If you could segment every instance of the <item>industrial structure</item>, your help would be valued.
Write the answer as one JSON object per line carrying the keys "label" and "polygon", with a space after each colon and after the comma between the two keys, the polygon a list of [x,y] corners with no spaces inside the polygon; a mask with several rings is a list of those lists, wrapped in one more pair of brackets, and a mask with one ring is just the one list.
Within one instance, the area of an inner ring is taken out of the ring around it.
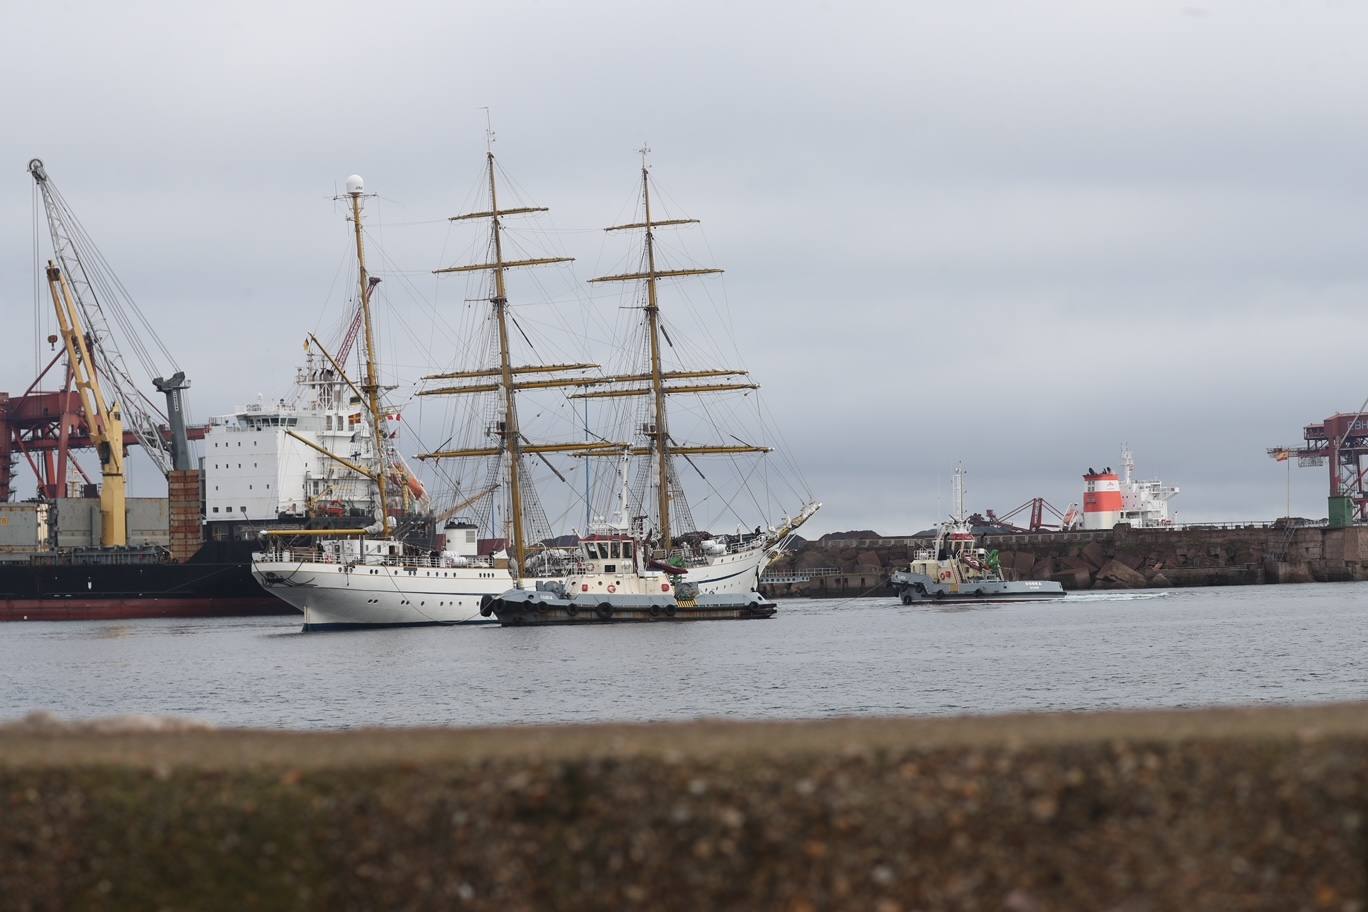
{"label": "industrial structure", "polygon": [[[182,371],[151,381],[167,398],[164,415],[136,382],[122,351],[126,348],[151,377],[157,361],[172,361],[149,321],[142,315],[51,180],[42,161],[34,158],[27,166],[46,215],[52,255],[44,270],[57,330],[47,339],[55,354],[23,394],[13,398],[0,393],[0,502],[7,502],[15,495],[14,470],[21,457],[35,474],[35,502],[59,505],[62,500],[99,499],[98,545],[104,549],[129,546],[126,456],[129,446],[139,445],[168,480],[171,490],[193,498],[188,504],[172,504],[171,516],[180,517],[185,528],[169,530],[173,556],[182,561],[193,555],[199,540],[199,482],[189,450],[189,440],[203,437],[204,429],[187,427],[182,393],[190,386]],[[100,478],[98,485],[76,457],[82,450],[93,450],[99,458]],[[45,381],[61,389],[40,390]],[[60,524],[63,516],[60,507],[53,518]]]}
{"label": "industrial structure", "polygon": [[1328,463],[1329,471],[1328,517],[1331,528],[1341,528],[1355,523],[1368,521],[1368,491],[1365,487],[1365,467],[1363,461],[1368,452],[1368,412],[1360,411],[1351,413],[1336,413],[1320,422],[1305,425],[1303,445],[1268,448],[1268,454],[1280,462],[1295,457],[1299,466],[1319,466]]}
{"label": "industrial structure", "polygon": [[[1066,511],[1061,511],[1042,497],[1035,497],[1000,516],[991,509],[986,511],[986,524],[1018,532],[1061,531],[1070,531],[1077,527],[1081,521],[1081,515],[1077,503],[1071,504]],[[1018,517],[1028,512],[1027,526],[1023,527],[1013,521]],[[1050,522],[1045,519],[1047,514],[1056,521]]]}

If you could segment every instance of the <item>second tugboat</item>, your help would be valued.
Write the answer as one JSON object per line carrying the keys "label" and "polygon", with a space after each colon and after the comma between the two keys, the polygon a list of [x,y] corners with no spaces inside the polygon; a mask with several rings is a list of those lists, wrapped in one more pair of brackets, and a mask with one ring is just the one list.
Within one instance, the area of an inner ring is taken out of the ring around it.
{"label": "second tugboat", "polygon": [[1029,601],[1062,598],[1066,594],[1059,582],[1032,580],[1017,581],[1004,579],[996,552],[978,547],[964,510],[964,468],[957,465],[953,481],[953,496],[957,511],[950,521],[942,524],[931,548],[916,553],[908,568],[892,572],[890,580],[904,606],[920,601],[955,602],[978,601]]}

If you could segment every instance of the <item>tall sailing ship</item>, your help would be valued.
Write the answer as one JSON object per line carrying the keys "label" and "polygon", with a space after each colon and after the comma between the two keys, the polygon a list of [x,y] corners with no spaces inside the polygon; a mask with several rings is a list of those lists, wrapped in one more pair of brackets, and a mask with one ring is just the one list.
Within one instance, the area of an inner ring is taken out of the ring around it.
{"label": "tall sailing ship", "polygon": [[[706,455],[765,454],[770,448],[745,444],[681,444],[668,431],[666,401],[672,396],[756,389],[741,370],[667,370],[660,340],[669,336],[659,314],[658,287],[660,280],[720,271],[657,268],[655,228],[693,220],[652,220],[648,167],[642,168],[644,220],[608,230],[641,229],[644,239],[642,269],[593,280],[640,283],[648,367],[635,373],[605,373],[593,362],[540,363],[515,357],[514,337],[535,355],[536,347],[509,307],[508,271],[568,262],[569,256],[509,256],[506,218],[546,211],[542,206],[501,206],[498,166],[491,145],[485,163],[488,209],[452,217],[452,222],[479,221],[489,226],[484,261],[436,269],[435,274],[473,273],[485,278],[477,303],[487,304],[481,332],[472,334],[475,363],[424,376],[427,386],[416,394],[467,403],[458,420],[466,440],[419,455],[419,459],[449,468],[451,506],[436,518],[444,527],[433,542],[395,536],[387,488],[385,411],[380,400],[369,301],[373,281],[366,272],[360,179],[349,182],[366,342],[366,376],[358,388],[367,407],[380,464],[348,466],[373,483],[376,494],[375,522],[362,528],[326,530],[302,548],[299,536],[274,535],[254,558],[253,574],[268,590],[305,613],[305,630],[469,623],[489,617],[491,600],[513,588],[527,588],[577,571],[581,553],[555,538],[529,468],[534,460],[564,481],[567,477],[548,459],[553,456],[642,460],[636,514],[625,520],[658,561],[667,561],[704,595],[753,591],[764,566],[819,505],[812,501],[776,524],[727,537],[694,530],[674,461]],[[643,401],[650,404],[638,443],[615,441],[581,425],[584,441],[532,441],[518,411],[523,396],[556,390],[567,404],[584,400]],[[678,384],[695,378],[723,378],[730,382]],[[654,479],[653,495],[646,504],[647,473]]]}

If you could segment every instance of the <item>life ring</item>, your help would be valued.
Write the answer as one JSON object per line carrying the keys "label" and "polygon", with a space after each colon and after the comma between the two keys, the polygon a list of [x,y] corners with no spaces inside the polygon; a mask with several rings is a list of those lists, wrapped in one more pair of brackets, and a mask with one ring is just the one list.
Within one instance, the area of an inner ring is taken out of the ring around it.
{"label": "life ring", "polygon": [[611,594],[616,592],[616,586],[610,583],[607,587],[607,592]]}
{"label": "life ring", "polygon": [[596,607],[595,612],[598,618],[602,620],[609,620],[613,614],[613,606],[607,603],[601,603]]}

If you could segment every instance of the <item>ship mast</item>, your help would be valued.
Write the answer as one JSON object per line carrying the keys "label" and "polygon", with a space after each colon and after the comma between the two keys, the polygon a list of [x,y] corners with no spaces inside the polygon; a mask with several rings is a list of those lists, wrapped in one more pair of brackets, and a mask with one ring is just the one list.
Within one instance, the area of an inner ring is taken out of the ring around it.
{"label": "ship mast", "polygon": [[372,315],[369,304],[372,285],[366,267],[361,204],[363,183],[360,177],[353,175],[347,182],[347,190],[351,200],[357,258],[360,301],[363,315],[366,355],[366,373],[362,387],[370,414],[374,440],[376,464],[375,479],[378,491],[382,535],[388,528],[388,510],[386,484],[386,469],[383,462],[385,447],[385,435],[379,395],[380,390],[377,372]]}
{"label": "ship mast", "polygon": [[[720,268],[659,269],[656,262],[655,229],[660,227],[696,224],[698,219],[655,219],[651,210],[649,148],[643,146],[641,174],[644,221],[608,227],[605,231],[640,229],[644,235],[645,272],[595,277],[590,282],[644,282],[646,293],[644,306],[650,365],[649,373],[599,378],[584,382],[586,386],[623,383],[648,382],[648,387],[581,392],[571,398],[595,398],[651,395],[653,422],[643,430],[650,439],[650,447],[630,449],[630,455],[653,455],[657,463],[656,476],[659,546],[667,555],[673,545],[671,514],[671,455],[709,455],[769,452],[769,448],[747,444],[729,445],[678,446],[670,437],[667,419],[667,396],[680,393],[706,393],[758,389],[757,385],[749,382],[680,385],[670,386],[665,381],[709,377],[745,377],[746,371],[724,369],[681,371],[665,371],[662,367],[661,337],[664,333],[659,303],[658,284],[660,279],[715,274],[723,272]],[[603,451],[587,455],[618,456],[618,452]]]}
{"label": "ship mast", "polygon": [[504,262],[502,248],[502,230],[498,216],[498,204],[494,157],[491,149],[487,151],[488,184],[491,204],[490,216],[494,259],[493,279],[494,283],[494,296],[492,300],[498,331],[500,377],[505,408],[504,440],[509,459],[508,469],[510,505],[514,558],[520,573],[525,561],[526,549],[522,509],[521,460],[521,441],[509,348],[507,320],[507,297],[505,279],[506,266]]}
{"label": "ship mast", "polygon": [[645,308],[648,325],[651,365],[651,382],[654,404],[654,443],[657,455],[658,475],[657,479],[659,527],[662,547],[668,552],[671,547],[669,473],[670,464],[668,451],[669,439],[666,421],[666,408],[661,366],[659,331],[659,313],[653,226],[650,200],[648,150],[642,147],[642,190],[644,205],[644,238],[647,263],[647,303]]}
{"label": "ship mast", "polygon": [[453,216],[449,221],[488,220],[491,234],[492,262],[433,269],[434,274],[486,271],[492,272],[491,303],[497,330],[498,367],[426,375],[423,380],[484,380],[488,381],[425,389],[418,396],[498,393],[502,401],[503,419],[490,433],[498,439],[498,447],[457,449],[420,454],[418,459],[508,457],[508,491],[510,503],[508,520],[513,549],[513,578],[521,579],[530,545],[526,538],[524,501],[530,492],[530,480],[523,477],[522,456],[591,451],[611,445],[601,442],[536,444],[528,441],[520,429],[517,410],[517,393],[523,390],[581,386],[583,382],[579,377],[552,377],[545,379],[523,379],[527,374],[550,374],[593,369],[598,364],[584,363],[514,366],[510,350],[508,324],[510,317],[505,275],[508,269],[571,262],[571,257],[548,257],[513,260],[504,259],[502,218],[509,215],[546,212],[546,207],[499,208],[495,158],[490,132],[486,157],[490,210]]}

